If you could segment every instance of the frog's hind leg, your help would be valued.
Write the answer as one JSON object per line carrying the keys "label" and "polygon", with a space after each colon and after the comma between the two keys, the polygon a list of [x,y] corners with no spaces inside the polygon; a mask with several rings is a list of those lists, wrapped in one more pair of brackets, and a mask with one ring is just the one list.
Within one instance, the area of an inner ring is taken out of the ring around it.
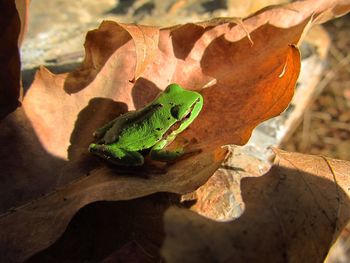
{"label": "frog's hind leg", "polygon": [[89,147],[89,151],[115,164],[125,166],[140,166],[144,164],[144,157],[138,152],[128,151],[124,149],[118,148],[111,145],[107,145],[91,144]]}

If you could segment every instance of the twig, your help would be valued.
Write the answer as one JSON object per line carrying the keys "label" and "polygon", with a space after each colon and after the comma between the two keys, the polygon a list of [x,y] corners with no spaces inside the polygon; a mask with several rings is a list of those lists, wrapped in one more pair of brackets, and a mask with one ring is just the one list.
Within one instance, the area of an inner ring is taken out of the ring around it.
{"label": "twig", "polygon": [[309,146],[310,132],[310,128],[311,118],[309,110],[306,110],[303,116],[303,117],[302,136],[301,141],[300,147],[301,151],[305,151],[305,149]]}
{"label": "twig", "polygon": [[[332,69],[327,71],[327,72],[323,78],[319,83],[317,87],[317,90],[320,92],[326,87],[335,76],[337,72],[341,70],[344,66],[345,65],[349,64],[350,60],[350,52],[349,54],[341,59],[335,68]],[[314,95],[316,96],[320,95],[318,94],[320,93],[316,94]]]}
{"label": "twig", "polygon": [[[339,63],[344,57],[340,51],[335,46],[331,46],[330,50],[330,54],[333,55],[333,56]],[[347,65],[344,67],[350,74],[350,69],[349,65]]]}
{"label": "twig", "polygon": [[350,124],[341,122],[331,122],[331,126],[337,129],[340,129],[350,131]]}
{"label": "twig", "polygon": [[312,118],[316,118],[327,121],[331,121],[332,117],[328,112],[313,111],[312,113],[311,111],[311,114]]}

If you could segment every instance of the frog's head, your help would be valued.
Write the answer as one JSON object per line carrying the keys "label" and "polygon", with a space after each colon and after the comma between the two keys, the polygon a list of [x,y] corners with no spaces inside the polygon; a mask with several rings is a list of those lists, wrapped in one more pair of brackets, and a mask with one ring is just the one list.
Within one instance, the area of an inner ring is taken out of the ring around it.
{"label": "frog's head", "polygon": [[190,125],[198,115],[202,108],[203,104],[203,97],[197,92],[183,89],[182,87],[177,84],[170,84],[166,89],[164,93],[166,99],[172,106],[170,110],[171,115],[181,123],[180,128],[179,126],[178,132],[180,132]]}

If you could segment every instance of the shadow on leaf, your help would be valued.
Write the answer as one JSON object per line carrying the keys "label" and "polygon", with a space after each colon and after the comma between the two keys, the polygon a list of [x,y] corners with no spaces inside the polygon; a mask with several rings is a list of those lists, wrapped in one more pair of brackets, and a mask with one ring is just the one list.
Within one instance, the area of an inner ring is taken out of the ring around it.
{"label": "shadow on leaf", "polygon": [[87,32],[85,43],[85,57],[83,62],[78,69],[68,74],[64,84],[64,90],[69,94],[76,93],[87,87],[97,76],[100,71],[105,65],[111,56],[118,56],[118,49],[124,45],[132,39],[129,33],[121,26],[112,22],[104,21],[98,29]]}
{"label": "shadow on leaf", "polygon": [[[113,258],[119,262],[130,262],[130,258],[142,258],[142,262],[159,262],[160,258],[159,251],[164,238],[164,234],[162,221],[163,215],[167,208],[171,205],[180,205],[179,199],[179,195],[163,193],[158,193],[149,196],[128,201],[108,202],[97,202],[86,206],[79,210],[69,224],[65,232],[53,245],[30,258],[26,263],[37,262],[73,262],[99,261],[109,256],[109,261]],[[129,252],[124,256],[126,249]]]}
{"label": "shadow on leaf", "polygon": [[[111,121],[120,115],[125,113],[129,110],[126,104],[121,102],[116,102],[111,99],[105,98],[94,98],[89,101],[88,105],[79,112],[70,140],[71,144],[68,150],[68,158],[72,161],[76,161],[81,158],[85,158],[88,152],[87,150],[90,143],[94,141],[93,133],[99,128]],[[87,155],[91,156],[90,154]]]}
{"label": "shadow on leaf", "polygon": [[296,262],[308,258],[310,263],[323,261],[334,239],[350,217],[349,199],[345,193],[331,181],[309,173],[301,172],[300,170],[274,166],[266,175],[255,178],[244,178],[241,182],[241,191],[245,207],[244,213],[238,219],[228,222],[218,222],[207,219],[187,209],[181,209],[180,195],[160,193],[129,201],[107,202],[97,202],[84,207],[74,217],[63,235],[50,247],[32,257],[28,262],[81,262],[101,260],[109,255],[109,259],[119,260],[126,256],[147,259],[151,262],[158,262],[163,256],[167,262]]}
{"label": "shadow on leaf", "polygon": [[[162,253],[167,262],[300,262],[306,259],[310,262],[320,262],[324,260],[330,247],[349,218],[350,214],[349,198],[334,181],[326,180],[320,176],[295,169],[274,166],[266,175],[256,178],[244,178],[241,182],[241,192],[245,208],[241,217],[233,221],[221,223],[210,220],[184,209],[172,208],[167,211],[164,218],[166,236]],[[216,206],[211,209],[220,209]]]}
{"label": "shadow on leaf", "polygon": [[0,148],[0,165],[1,169],[0,184],[0,214],[4,213],[8,209],[22,204],[46,194],[56,188],[60,179],[60,168],[64,166],[67,162],[61,159],[50,155],[41,144],[34,131],[31,124],[22,108],[18,108],[17,110],[9,115],[1,121],[0,140],[2,144]]}
{"label": "shadow on leaf", "polygon": [[148,103],[149,103],[154,100],[161,90],[151,81],[142,77],[137,79],[133,87],[132,92],[133,103],[134,103],[136,109],[142,108],[143,107]]}

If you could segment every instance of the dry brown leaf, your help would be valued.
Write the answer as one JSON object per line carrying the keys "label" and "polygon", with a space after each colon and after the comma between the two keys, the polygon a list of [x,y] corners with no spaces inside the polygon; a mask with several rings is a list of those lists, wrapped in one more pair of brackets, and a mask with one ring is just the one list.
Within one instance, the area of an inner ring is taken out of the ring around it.
{"label": "dry brown leaf", "polygon": [[[350,162],[294,153],[289,153],[278,150],[275,163],[268,173],[260,177],[247,177],[241,180],[241,193],[245,208],[243,214],[234,221],[222,223],[207,219],[185,209],[171,208],[165,214],[165,228],[166,236],[162,253],[167,262],[306,262],[322,262],[325,258],[331,245],[347,222],[350,216],[349,188],[350,180]],[[213,205],[212,210],[219,209]]]}
{"label": "dry brown leaf", "polygon": [[163,224],[163,215],[170,205],[179,204],[179,195],[166,193],[158,193],[152,195],[131,200],[112,202],[95,202],[84,207],[74,215],[65,232],[56,242],[46,249],[31,257],[26,263],[47,262],[127,262],[161,262],[160,249],[164,237]]}
{"label": "dry brown leaf", "polygon": [[[130,81],[134,81],[139,78],[147,66],[149,62],[153,61],[158,48],[159,32],[159,28],[132,24],[121,24],[109,21],[104,21],[98,29],[88,32],[85,44],[85,57],[84,61],[78,70],[72,72],[64,77],[64,89],[68,94],[78,92],[82,89],[87,87],[96,77],[102,68],[107,66],[107,72],[112,71],[117,71],[108,76],[113,78],[113,75],[119,75],[124,77],[118,82],[112,82],[116,87],[128,85]],[[107,61],[115,59],[111,65],[106,65]],[[104,87],[100,87],[102,94],[109,91],[103,91]],[[128,75],[123,76],[123,74],[130,72]]]}
{"label": "dry brown leaf", "polygon": [[[163,30],[160,35],[159,48],[157,58],[153,63],[149,64],[143,77],[138,79],[134,86],[128,81],[133,78],[136,59],[134,46],[128,33],[122,34],[120,39],[121,26],[112,22],[104,22],[99,30],[90,32],[87,38],[87,57],[81,69],[70,74],[54,75],[43,68],[39,71],[33,84],[25,98],[22,109],[8,117],[3,124],[6,129],[1,130],[2,139],[7,145],[1,148],[3,168],[5,175],[2,180],[3,189],[1,206],[3,210],[50,192],[56,188],[82,176],[100,164],[87,151],[94,130],[121,113],[142,106],[152,98],[170,82],[178,82],[186,87],[198,89],[214,77],[218,84],[204,90],[205,106],[200,116],[186,133],[189,138],[196,137],[204,150],[209,151],[227,143],[242,144],[248,139],[251,129],[261,121],[277,114],[286,107],[292,95],[299,68],[299,56],[297,50],[289,44],[297,41],[305,23],[291,29],[279,29],[269,25],[264,25],[250,34],[255,40],[253,48],[245,35],[244,29],[225,21],[216,20],[211,27],[209,21],[206,26],[191,24]],[[87,85],[84,89],[69,95],[63,90],[73,83],[72,78]],[[227,60],[223,52],[227,50],[232,53],[232,59]],[[234,37],[239,36],[237,42],[229,42],[225,37]],[[165,83],[157,87],[151,80]],[[67,172],[72,167],[79,172]],[[250,74],[251,67],[255,69],[254,74]],[[265,41],[270,33],[269,44]],[[81,81],[83,76],[89,83]],[[286,38],[280,38],[284,31]],[[153,77],[145,77],[153,72]],[[66,159],[70,161],[67,168]],[[230,105],[222,108],[222,104]],[[9,152],[17,153],[10,156]],[[207,72],[211,77],[202,73]],[[223,121],[228,125],[222,126]]]}
{"label": "dry brown leaf", "polygon": [[129,242],[120,249],[116,251],[111,255],[107,258],[102,261],[101,263],[109,263],[122,262],[139,263],[143,262],[144,263],[150,263],[155,262],[154,258],[147,253],[141,246],[134,242]]}
{"label": "dry brown leaf", "polygon": [[21,262],[28,257],[50,245],[63,233],[69,221],[78,209],[89,203],[102,200],[128,200],[152,194],[158,192],[187,193],[205,183],[208,179],[218,168],[226,155],[226,150],[219,149],[213,153],[207,152],[182,160],[167,168],[167,171],[158,171],[151,168],[147,171],[145,167],[125,170],[112,169],[107,167],[93,170],[88,176],[50,194],[25,205],[12,210],[0,218],[0,229],[3,229],[0,241],[0,262],[6,262],[10,259],[16,262]]}
{"label": "dry brown leaf", "polygon": [[18,42],[19,46],[22,44],[23,40],[28,28],[28,21],[30,0],[15,0],[16,9],[18,10],[18,14],[20,18],[21,23],[21,27],[20,34],[18,38]]}
{"label": "dry brown leaf", "polygon": [[[176,232],[175,241],[168,249],[180,256],[178,236],[192,255],[184,254],[185,259],[177,257],[172,261],[179,262],[207,262],[223,261],[234,262],[246,262],[251,259],[258,262],[269,262],[266,254],[274,261],[279,262],[280,248],[285,245],[289,250],[282,262],[288,261],[287,256],[291,256],[293,261],[301,262],[304,258],[313,259],[315,251],[312,246],[320,247],[320,251],[327,251],[328,244],[325,239],[331,240],[332,236],[328,232],[330,225],[324,222],[326,218],[335,219],[333,206],[342,203],[337,228],[334,232],[335,237],[349,215],[347,198],[343,196],[337,201],[336,185],[329,180],[332,176],[327,161],[333,171],[342,182],[338,186],[346,186],[348,182],[340,179],[349,175],[349,163],[312,156],[280,152],[274,168],[268,173],[261,177],[261,162],[253,158],[246,160],[239,151],[235,153],[234,167],[226,165],[219,170],[199,191],[205,195],[198,194],[195,209],[211,202],[210,206],[206,206],[205,215],[220,215],[226,208],[233,209],[238,205],[246,208],[244,212],[239,212],[235,217],[241,216],[243,221],[220,223],[212,221],[207,224],[214,224],[210,230],[219,232],[217,236],[214,232],[206,233],[208,225],[204,227],[204,234],[196,228],[203,218],[190,217],[195,223],[189,225],[186,217],[179,219],[182,232],[178,232],[179,228],[170,226],[170,234],[167,238],[173,239],[171,233]],[[59,262],[81,261],[85,260],[98,261],[111,254],[108,259],[112,261],[127,255],[130,259],[142,257],[142,261],[160,262],[160,248],[166,236],[164,232],[163,215],[170,205],[178,204],[176,195],[158,194],[128,201],[95,203],[83,208],[73,219],[64,235],[50,247],[31,258],[29,262],[45,262],[49,259]],[[235,242],[236,249],[243,249],[236,255],[244,257],[244,260],[224,257],[231,248],[225,247],[217,252],[219,245],[210,250],[212,238],[215,245],[222,236],[225,242],[230,242],[226,235],[240,235],[239,223],[245,226],[242,230],[249,236],[248,241],[244,238]],[[269,236],[272,228],[285,229],[284,235]],[[235,233],[226,230],[234,223],[238,224]],[[329,183],[331,199],[322,192],[328,190]],[[224,199],[231,199],[229,207],[225,204]],[[231,197],[226,198],[227,189],[231,190]],[[170,220],[165,222],[165,226],[174,222],[171,216]],[[326,182],[327,189],[323,188],[324,175]],[[189,230],[189,236],[196,234],[188,240],[186,234]],[[318,174],[311,175],[315,167]],[[245,163],[255,163],[251,168]],[[221,194],[221,202],[215,202]],[[274,249],[275,243],[282,245]],[[198,252],[203,257],[198,260]],[[247,178],[242,180],[242,189],[240,185],[241,178]],[[228,227],[221,230],[220,225]],[[200,248],[192,246],[199,243]],[[253,242],[251,247],[246,243]],[[175,212],[176,217],[182,215]],[[314,261],[322,261],[316,257]],[[305,192],[305,187],[311,190]],[[252,222],[252,228],[247,226]],[[246,167],[245,171],[239,167]],[[305,248],[299,249],[305,244]],[[251,256],[255,253],[262,253]]]}
{"label": "dry brown leaf", "polygon": [[9,1],[2,1],[0,4],[0,28],[1,26],[0,35],[0,77],[0,120],[19,106],[20,87],[20,62],[18,46],[18,39],[20,34],[21,24],[20,18],[16,8],[15,1],[11,0]]}
{"label": "dry brown leaf", "polygon": [[[237,25],[235,19],[219,19],[197,24],[190,24],[161,29],[123,25],[108,21],[102,23],[99,29],[89,32],[86,42],[86,57],[80,69],[70,73],[55,75],[44,68],[40,69],[23,102],[23,107],[7,117],[1,124],[0,139],[3,143],[0,152],[2,172],[0,198],[2,212],[14,206],[18,208],[0,218],[1,228],[5,230],[0,239],[1,256],[5,260],[21,260],[50,244],[60,235],[70,219],[79,208],[90,202],[101,200],[121,200],[130,199],[160,191],[185,193],[192,191],[205,182],[218,166],[226,154],[224,150],[212,151],[227,143],[243,144],[247,141],[253,128],[262,121],[279,114],[288,104],[292,96],[300,65],[298,50],[294,46],[299,40],[314,13],[318,14],[335,7],[335,3],[323,2],[323,10],[314,1],[299,3],[297,11],[284,7],[277,7],[263,11]],[[151,100],[171,82],[176,82],[189,89],[200,90],[205,99],[204,110],[182,137],[198,143],[192,147],[202,149],[202,153],[158,171],[149,166],[142,170],[130,170],[137,174],[141,174],[151,179],[124,177],[131,171],[117,169],[106,165],[88,153],[87,148],[92,139],[92,132],[106,122],[126,111],[141,107]],[[129,82],[136,78],[135,83]]]}
{"label": "dry brown leaf", "polygon": [[259,177],[268,172],[271,167],[271,163],[257,159],[257,158],[244,152],[244,148],[235,147],[231,148],[230,153],[223,164],[208,181],[194,192],[182,196],[182,200],[190,202],[197,199],[197,202],[191,206],[191,210],[196,212],[196,213],[217,221],[229,221],[241,216],[244,210],[244,203],[242,200],[241,189],[240,185],[243,178],[248,177]]}

